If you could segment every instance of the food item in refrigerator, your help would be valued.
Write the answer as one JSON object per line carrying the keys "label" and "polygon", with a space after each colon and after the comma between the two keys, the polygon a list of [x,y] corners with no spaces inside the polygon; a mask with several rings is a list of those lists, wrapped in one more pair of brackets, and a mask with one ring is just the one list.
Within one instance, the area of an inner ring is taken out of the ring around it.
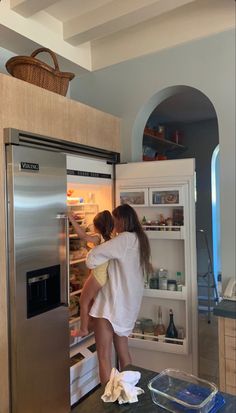
{"label": "food item in refrigerator", "polygon": [[133,333],[132,337],[136,338],[143,339],[142,330],[142,325],[141,320],[136,320],[135,325],[133,329]]}
{"label": "food item in refrigerator", "polygon": [[79,297],[77,295],[73,295],[75,296],[70,297],[70,301],[69,308],[70,316],[79,316],[79,309],[80,311],[79,302]]}
{"label": "food item in refrigerator", "polygon": [[156,325],[154,329],[154,332],[155,336],[162,336],[166,334],[166,329],[163,323],[162,318],[162,309],[160,305],[158,308],[158,320]]}
{"label": "food item in refrigerator", "polygon": [[[173,311],[171,308],[169,312],[170,319],[169,324],[166,331],[166,337],[171,339],[178,338],[178,332],[175,326],[173,316]],[[167,340],[166,339],[166,343],[169,343],[178,344],[178,342],[176,343],[175,341]]]}
{"label": "food item in refrigerator", "polygon": [[143,320],[142,318],[142,328],[144,336],[144,340],[155,340],[154,335],[154,325],[153,320],[148,318],[144,318]]}
{"label": "food item in refrigerator", "polygon": [[167,290],[172,291],[176,291],[177,289],[177,284],[176,280],[170,279],[168,280],[167,281]]}
{"label": "food item in refrigerator", "polygon": [[163,290],[167,290],[167,285],[168,271],[166,269],[162,268],[160,268],[158,273],[159,279],[159,289]]}
{"label": "food item in refrigerator", "polygon": [[73,251],[73,260],[85,258],[87,254],[87,249],[83,247],[82,246],[79,250]]}

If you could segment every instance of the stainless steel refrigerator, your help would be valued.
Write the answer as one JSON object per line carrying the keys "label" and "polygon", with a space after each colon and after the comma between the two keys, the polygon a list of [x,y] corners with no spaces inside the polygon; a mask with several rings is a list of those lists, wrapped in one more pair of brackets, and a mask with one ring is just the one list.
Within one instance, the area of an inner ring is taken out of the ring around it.
{"label": "stainless steel refrigerator", "polygon": [[68,413],[70,409],[69,356],[68,290],[67,285],[66,242],[66,154],[22,145],[7,144],[6,149],[7,171],[8,233],[9,265],[9,324],[11,404],[11,413]]}

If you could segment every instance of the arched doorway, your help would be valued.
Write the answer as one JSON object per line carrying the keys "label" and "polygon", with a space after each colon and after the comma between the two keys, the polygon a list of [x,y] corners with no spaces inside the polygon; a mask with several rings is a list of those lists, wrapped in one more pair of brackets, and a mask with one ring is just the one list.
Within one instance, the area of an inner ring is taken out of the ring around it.
{"label": "arched doorway", "polygon": [[[216,261],[213,253],[214,225],[212,218],[214,214],[212,210],[212,187],[211,183],[212,177],[212,157],[216,147],[219,147],[219,137],[217,116],[213,105],[209,98],[199,90],[188,86],[173,86],[156,93],[149,100],[140,110],[134,124],[133,131],[133,141],[138,142],[134,147],[139,145],[139,159],[143,157],[143,147],[147,142],[144,137],[145,127],[158,129],[159,125],[164,126],[166,139],[171,141],[175,130],[179,130],[182,134],[182,140],[183,150],[177,151],[168,151],[167,159],[192,157],[196,159],[196,228],[199,230],[196,235],[197,241],[197,271],[199,275],[199,287],[197,292],[199,299],[199,325],[198,329],[199,343],[199,376],[217,382],[217,367],[218,355],[216,346],[217,340],[217,326],[213,320],[210,326],[205,322],[209,320],[209,312],[214,306],[216,297],[214,288],[211,288],[211,296],[209,301],[208,278],[207,274],[211,272],[211,280],[217,281],[214,276]],[[213,349],[210,355],[204,344],[207,340],[211,345],[207,347]],[[154,155],[160,147],[154,147]],[[209,268],[209,261],[214,264]],[[219,209],[218,197],[216,203]],[[209,371],[205,371],[206,365]],[[214,361],[212,366],[212,356]]]}

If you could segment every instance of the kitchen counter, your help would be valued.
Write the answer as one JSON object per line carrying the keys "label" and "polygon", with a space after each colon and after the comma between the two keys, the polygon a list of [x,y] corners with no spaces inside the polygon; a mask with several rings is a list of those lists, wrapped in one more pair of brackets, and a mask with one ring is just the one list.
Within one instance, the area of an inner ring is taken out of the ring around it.
{"label": "kitchen counter", "polygon": [[236,319],[236,301],[224,300],[223,300],[214,308],[213,313],[214,315],[220,317]]}
{"label": "kitchen counter", "polygon": [[[120,405],[117,403],[105,403],[101,400],[101,396],[104,390],[101,387],[96,390],[90,395],[78,404],[75,409],[72,410],[72,413],[80,413],[78,412],[87,413],[154,413],[163,413],[167,411],[159,407],[152,402],[151,395],[147,385],[150,379],[154,377],[157,373],[144,369],[135,366],[131,366],[127,369],[132,370],[136,370],[141,372],[141,380],[137,385],[144,389],[145,393],[137,397],[139,399],[138,403]],[[219,410],[219,413],[231,413],[235,412],[236,406],[236,397],[228,394],[223,393],[226,402],[224,406]]]}

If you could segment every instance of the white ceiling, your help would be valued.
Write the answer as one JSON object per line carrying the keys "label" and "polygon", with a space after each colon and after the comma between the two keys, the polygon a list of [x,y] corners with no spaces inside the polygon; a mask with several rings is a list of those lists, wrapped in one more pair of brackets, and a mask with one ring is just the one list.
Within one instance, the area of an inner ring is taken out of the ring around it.
{"label": "white ceiling", "polygon": [[[130,59],[180,44],[187,41],[206,36],[235,27],[235,0],[229,0],[0,0],[0,46],[14,54],[29,55],[31,51],[41,46],[49,48],[56,52],[62,70],[70,70],[79,75],[85,72],[99,69]],[[7,54],[2,49],[2,57]]]}

